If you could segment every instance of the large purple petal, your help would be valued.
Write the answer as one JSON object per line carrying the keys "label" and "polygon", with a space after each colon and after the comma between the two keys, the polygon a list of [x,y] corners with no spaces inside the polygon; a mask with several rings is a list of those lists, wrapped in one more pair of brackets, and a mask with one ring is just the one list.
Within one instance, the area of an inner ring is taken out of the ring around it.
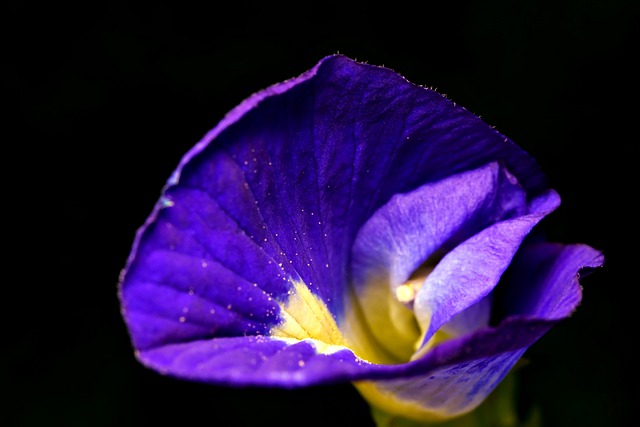
{"label": "large purple petal", "polygon": [[[346,307],[351,247],[360,226],[395,194],[410,192],[417,187],[494,162],[502,162],[527,193],[535,196],[545,189],[544,179],[534,161],[516,145],[475,116],[431,90],[415,86],[388,69],[354,62],[340,55],[327,57],[305,74],[255,94],[231,112],[185,156],[167,184],[153,212],[138,232],[119,286],[124,317],[141,361],[168,374],[225,384],[300,385],[401,374],[406,368],[357,363],[352,355],[336,350],[344,345],[338,329],[347,328],[351,307]],[[322,359],[323,369],[314,370],[291,367],[287,347],[315,350],[305,364]],[[252,359],[266,357],[264,375],[255,374]],[[235,353],[224,350],[227,342],[247,345]],[[268,374],[296,369],[296,376]],[[252,356],[233,357],[240,353]]]}

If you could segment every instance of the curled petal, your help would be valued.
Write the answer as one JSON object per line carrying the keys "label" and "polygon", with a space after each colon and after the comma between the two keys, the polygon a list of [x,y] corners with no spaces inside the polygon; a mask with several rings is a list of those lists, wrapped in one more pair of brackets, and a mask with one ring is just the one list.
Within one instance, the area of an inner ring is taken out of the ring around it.
{"label": "curled petal", "polygon": [[454,316],[488,295],[497,284],[525,237],[540,220],[558,206],[560,201],[557,193],[550,191],[534,201],[532,211],[526,215],[499,222],[483,230],[459,245],[447,254],[436,266],[433,271],[426,279],[416,298],[414,310],[424,336],[423,344],[430,339],[437,330]]}
{"label": "curled petal", "polygon": [[581,288],[578,283],[580,273],[587,273],[603,264],[601,253],[585,245],[566,245],[542,243],[537,244],[518,254],[504,286],[510,289],[509,298],[515,298],[514,293],[518,293],[521,304],[496,327],[484,327],[473,333],[444,342],[433,348],[420,359],[408,365],[410,369],[404,372],[405,377],[379,381],[357,383],[358,388],[369,401],[387,411],[419,420],[435,421],[466,413],[477,407],[505,376],[525,351],[555,324],[570,315],[581,301]]}
{"label": "curled petal", "polygon": [[[451,258],[462,252],[476,259],[483,256],[481,244],[503,233],[495,232],[493,237],[484,235],[479,244],[473,244],[475,237],[442,261],[442,266],[435,267],[442,255],[499,220],[518,218],[527,212],[526,193],[511,174],[497,163],[493,162],[480,168],[455,175],[434,183],[426,184],[408,193],[396,195],[375,213],[359,231],[352,249],[352,281],[357,302],[361,307],[365,320],[375,339],[400,361],[406,361],[415,350],[419,326],[426,332],[431,314],[439,312],[435,306],[450,294],[450,298],[455,298],[458,306],[449,308],[433,325],[427,336],[456,314],[481,299],[496,283],[501,270],[497,270],[495,281],[479,281],[476,293],[471,293],[470,289],[477,277],[469,277],[475,267],[462,256]],[[406,284],[415,272],[424,266],[437,269],[435,278],[441,277],[438,282],[427,278],[427,288],[422,290],[426,277],[419,277]],[[451,280],[442,272],[456,264],[460,271],[468,271],[462,277]],[[509,246],[511,254],[516,247],[524,233],[513,234],[513,244]],[[415,325],[413,308],[422,324]],[[484,272],[491,271],[492,265],[484,265]],[[456,284],[463,289],[449,289]],[[515,226],[509,225],[506,231],[510,231]],[[536,221],[525,221],[530,226]],[[510,259],[505,256],[503,264]],[[460,298],[466,294],[468,299]],[[440,292],[440,297],[433,292]]]}
{"label": "curled petal", "polygon": [[[558,243],[542,242],[529,244],[519,252],[512,265],[507,279],[504,284],[504,291],[500,296],[498,310],[505,316],[517,316],[540,317],[548,319],[561,319],[570,316],[580,303],[582,296],[582,289],[579,280],[604,264],[604,258],[602,253],[584,244],[563,245]],[[581,268],[576,274],[577,267]]]}

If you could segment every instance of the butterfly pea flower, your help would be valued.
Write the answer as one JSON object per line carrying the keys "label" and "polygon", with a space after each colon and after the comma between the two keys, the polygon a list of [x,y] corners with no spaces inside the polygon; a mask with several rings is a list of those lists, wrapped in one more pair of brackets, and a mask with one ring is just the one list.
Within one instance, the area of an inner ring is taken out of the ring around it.
{"label": "butterfly pea flower", "polygon": [[413,84],[394,71],[336,54],[321,59],[311,70],[253,94],[232,110],[182,158],[144,224],[139,228],[119,282],[119,299],[136,357],[144,366],[172,377],[223,386],[292,388],[351,382],[372,407],[413,421],[438,422],[469,413],[487,398],[529,348],[555,324],[569,317],[581,302],[580,277],[603,264],[603,254],[587,245],[549,242],[536,225],[560,205],[560,196],[550,187],[537,162],[511,140],[467,110],[433,90]]}

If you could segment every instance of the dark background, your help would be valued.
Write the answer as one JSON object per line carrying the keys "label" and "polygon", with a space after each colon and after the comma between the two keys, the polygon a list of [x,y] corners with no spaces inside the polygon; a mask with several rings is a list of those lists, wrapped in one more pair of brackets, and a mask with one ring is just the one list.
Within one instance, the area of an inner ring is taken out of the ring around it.
{"label": "dark background", "polygon": [[393,68],[414,83],[431,86],[484,119],[535,156],[564,200],[562,206],[544,221],[554,241],[586,243],[605,252],[606,267],[583,279],[585,299],[573,317],[554,328],[529,350],[521,379],[523,401],[541,407],[545,427],[590,426],[626,426],[638,397],[636,280],[638,168],[637,104],[638,8],[635,1],[578,0],[553,2],[492,0],[471,2],[369,3],[302,2],[286,6],[272,3],[206,2],[207,6],[186,3],[88,2],[79,5],[9,1],[2,2],[2,114],[4,243],[2,380],[10,398],[3,398],[3,422],[13,426],[101,426],[192,425],[227,426],[297,425],[307,419],[331,425],[372,426],[366,405],[349,385],[288,391],[223,389],[167,379],[135,362],[116,299],[116,285],[136,230],[150,212],[164,183],[183,154],[239,102],[257,90],[305,71],[325,55],[339,52],[358,60]]}

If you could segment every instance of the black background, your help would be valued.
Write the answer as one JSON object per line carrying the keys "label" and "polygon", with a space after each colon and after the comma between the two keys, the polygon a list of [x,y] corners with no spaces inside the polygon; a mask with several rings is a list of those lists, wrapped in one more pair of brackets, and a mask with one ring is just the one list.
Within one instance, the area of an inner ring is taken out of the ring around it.
{"label": "black background", "polygon": [[529,350],[521,381],[523,400],[541,407],[545,426],[628,426],[634,404],[638,402],[636,343],[637,230],[638,117],[635,61],[638,54],[638,8],[633,1],[578,0],[553,2],[492,0],[469,2],[372,3],[302,2],[285,6],[273,3],[203,2],[206,6],[186,3],[92,2],[77,4],[6,1],[2,3],[2,114],[4,243],[2,384],[10,396],[2,401],[4,422],[12,426],[101,426],[192,425],[227,426],[297,425],[310,419],[322,424],[372,426],[366,405],[349,385],[298,390],[225,389],[172,380],[142,368],[134,359],[116,298],[116,284],[137,228],[142,224],[182,155],[240,101],[257,90],[305,71],[325,55],[339,52],[358,60],[393,68],[414,83],[432,87],[483,118],[535,156],[564,200],[562,206],[544,221],[554,241],[586,243],[605,252],[606,267],[583,279],[585,299],[573,317],[554,328]]}

